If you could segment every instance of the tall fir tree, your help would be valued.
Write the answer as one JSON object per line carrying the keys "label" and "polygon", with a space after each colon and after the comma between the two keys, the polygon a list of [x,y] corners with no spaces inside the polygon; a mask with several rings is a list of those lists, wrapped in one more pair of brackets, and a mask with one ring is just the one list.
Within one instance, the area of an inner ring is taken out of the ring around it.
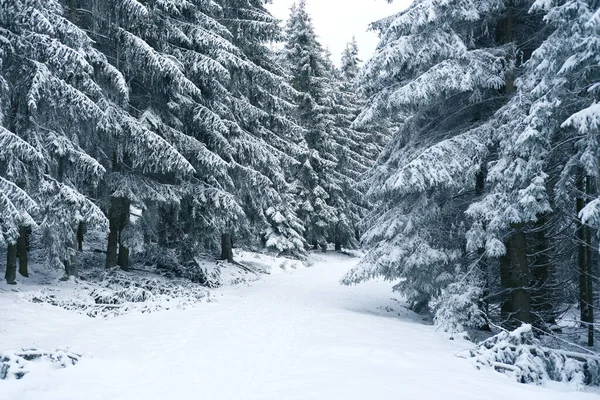
{"label": "tall fir tree", "polygon": [[294,116],[305,129],[305,140],[309,150],[301,160],[301,166],[297,174],[297,196],[298,208],[297,213],[306,228],[305,235],[307,242],[314,247],[326,248],[338,219],[332,196],[342,191],[333,178],[333,173],[337,160],[333,153],[332,131],[335,123],[331,111],[333,103],[330,73],[324,51],[317,39],[311,19],[306,9],[306,0],[301,0],[292,7],[286,30],[286,39],[283,55],[284,62],[290,74],[292,87],[298,92],[297,100],[298,106]]}
{"label": "tall fir tree", "polygon": [[[461,282],[473,270],[478,271],[468,278],[477,283],[487,272],[488,266],[477,252],[466,251],[466,233],[471,223],[465,212],[472,201],[485,192],[486,164],[491,151],[488,144],[492,138],[493,127],[490,122],[495,112],[511,98],[519,61],[527,46],[529,30],[534,28],[535,16],[512,19],[512,2],[494,1],[454,1],[449,4],[423,0],[416,1],[405,11],[374,24],[381,33],[381,41],[374,57],[367,64],[361,75],[365,91],[370,96],[369,105],[354,123],[358,126],[369,126],[391,115],[401,127],[384,151],[370,177],[371,193],[382,204],[366,219],[370,228],[363,238],[374,247],[361,264],[344,279],[346,283],[357,282],[377,275],[400,282],[394,287],[405,294],[415,310],[425,309],[432,299],[441,296],[453,282]],[[476,317],[463,323],[481,324],[481,319]],[[489,250],[502,252],[504,245],[493,242],[497,247]],[[520,2],[519,11],[527,11],[528,6]]]}

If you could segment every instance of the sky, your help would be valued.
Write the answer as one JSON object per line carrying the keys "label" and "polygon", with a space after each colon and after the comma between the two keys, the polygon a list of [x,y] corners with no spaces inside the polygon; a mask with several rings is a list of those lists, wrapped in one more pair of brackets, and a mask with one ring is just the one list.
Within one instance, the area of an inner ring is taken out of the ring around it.
{"label": "sky", "polygon": [[[413,0],[394,0],[393,4],[388,4],[386,0],[307,0],[307,9],[313,20],[316,32],[319,36],[322,45],[329,48],[332,53],[333,61],[336,65],[340,64],[341,55],[347,43],[355,36],[358,43],[361,59],[366,62],[374,52],[378,42],[376,32],[367,32],[370,23],[393,14],[407,7]],[[295,0],[273,0],[273,4],[268,4],[267,7],[274,16],[282,20],[287,20],[290,9]]]}

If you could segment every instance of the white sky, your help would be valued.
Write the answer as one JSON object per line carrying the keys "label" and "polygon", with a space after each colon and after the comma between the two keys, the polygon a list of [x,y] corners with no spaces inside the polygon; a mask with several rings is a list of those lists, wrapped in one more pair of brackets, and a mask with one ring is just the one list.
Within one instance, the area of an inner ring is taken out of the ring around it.
{"label": "white sky", "polygon": [[[366,32],[370,23],[398,12],[409,6],[412,0],[394,0],[393,4],[388,4],[386,0],[307,0],[307,9],[313,20],[316,32],[322,45],[329,48],[332,53],[333,61],[336,65],[340,64],[341,55],[347,43],[351,40],[352,36],[356,36],[360,52],[361,59],[365,61],[369,59],[375,50],[378,40],[376,32]],[[289,17],[290,8],[295,0],[273,0],[273,4],[268,4],[267,7],[275,17],[285,21]]]}

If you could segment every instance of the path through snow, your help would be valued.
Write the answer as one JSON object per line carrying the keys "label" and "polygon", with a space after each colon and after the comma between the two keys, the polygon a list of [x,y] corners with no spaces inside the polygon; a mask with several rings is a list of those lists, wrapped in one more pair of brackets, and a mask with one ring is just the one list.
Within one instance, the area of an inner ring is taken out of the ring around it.
{"label": "path through snow", "polygon": [[220,289],[213,293],[215,301],[188,310],[124,316],[108,320],[94,319],[71,314],[61,309],[33,304],[0,304],[0,316],[13,315],[0,333],[3,348],[10,349],[32,346],[44,349],[69,348],[86,356],[74,367],[59,370],[45,369],[32,373],[21,380],[0,381],[0,399],[22,400],[150,400],[159,399],[256,400],[312,400],[425,399],[464,400],[527,399],[562,400],[596,398],[594,394],[572,392],[568,386],[556,384],[551,388],[517,384],[505,376],[490,370],[476,370],[468,361],[455,357],[456,352],[469,345],[464,342],[450,341],[390,298],[390,283],[373,282],[353,287],[339,286],[339,278],[358,261],[336,255],[322,255],[312,268],[275,274],[249,286]]}

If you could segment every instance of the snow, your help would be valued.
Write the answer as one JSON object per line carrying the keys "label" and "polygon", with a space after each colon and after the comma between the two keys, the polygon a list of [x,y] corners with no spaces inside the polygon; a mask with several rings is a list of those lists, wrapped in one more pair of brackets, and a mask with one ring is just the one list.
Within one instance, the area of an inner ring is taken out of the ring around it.
{"label": "snow", "polygon": [[131,314],[109,319],[93,319],[48,305],[27,303],[4,284],[0,284],[0,351],[11,351],[31,347],[47,350],[66,349],[83,356],[77,364],[64,369],[37,367],[22,379],[0,381],[0,399],[81,400],[222,399],[286,399],[433,399],[488,400],[525,398],[530,399],[563,400],[592,398],[596,394],[575,392],[566,385],[539,386],[519,384],[491,369],[476,370],[469,361],[454,356],[460,351],[473,346],[466,341],[451,340],[411,312],[390,291],[390,283],[374,281],[352,287],[340,286],[339,279],[360,260],[334,254],[310,256],[311,268],[275,267],[260,281],[217,289],[211,292],[211,300],[185,310],[172,310],[146,314]]}

